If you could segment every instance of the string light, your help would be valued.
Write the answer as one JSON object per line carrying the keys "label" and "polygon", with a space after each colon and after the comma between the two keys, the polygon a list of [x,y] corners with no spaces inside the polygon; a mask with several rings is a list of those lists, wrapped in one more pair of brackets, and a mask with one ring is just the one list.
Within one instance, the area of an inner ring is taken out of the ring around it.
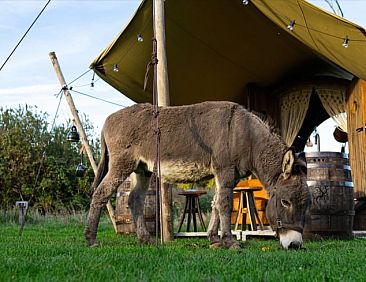
{"label": "string light", "polygon": [[139,42],[143,42],[144,39],[143,38],[141,34],[138,34],[137,37],[137,41]]}
{"label": "string light", "polygon": [[[302,25],[301,23],[296,23],[295,18],[294,20],[290,20],[289,24],[287,25],[287,29],[291,31],[293,31],[295,24],[300,27],[304,28],[308,30],[308,32],[312,31],[313,32],[319,33],[323,35],[327,35],[327,36],[343,40],[342,45],[343,48],[348,48],[351,40],[350,39],[347,35],[343,38],[337,35],[328,33],[324,31],[318,29],[312,28],[306,25]],[[356,38],[352,39],[352,42],[366,42],[366,40],[362,39],[354,39]],[[275,14],[283,19],[287,18],[283,15],[277,14]],[[278,32],[277,35],[280,35]]]}
{"label": "string light", "polygon": [[294,28],[295,24],[295,20],[294,20],[290,21],[290,22],[287,26],[287,27],[291,32]]}
{"label": "string light", "polygon": [[[338,37],[338,36],[323,32],[319,30],[313,29],[306,26],[300,25],[298,26],[307,28],[309,30],[317,32],[336,38],[342,39],[341,37]],[[342,46],[344,48],[348,48],[350,43],[350,40],[348,36],[346,36],[343,38]],[[287,30],[288,28],[292,32],[296,23],[296,21],[295,20],[291,20],[287,26]],[[362,40],[354,40],[352,41],[366,42],[366,41]]]}
{"label": "string light", "polygon": [[244,0],[242,1],[243,5],[248,5],[249,4],[249,0]]}
{"label": "string light", "polygon": [[113,70],[114,72],[118,72],[119,70],[117,64],[114,64]]}

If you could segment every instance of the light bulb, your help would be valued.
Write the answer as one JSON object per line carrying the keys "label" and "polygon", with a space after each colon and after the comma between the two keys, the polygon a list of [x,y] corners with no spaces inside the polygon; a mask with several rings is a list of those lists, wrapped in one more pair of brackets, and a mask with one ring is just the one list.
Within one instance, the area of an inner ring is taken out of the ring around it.
{"label": "light bulb", "polygon": [[342,42],[342,47],[347,48],[348,48],[349,44],[349,39],[347,35],[344,39],[343,44]]}
{"label": "light bulb", "polygon": [[141,34],[138,34],[137,37],[138,42],[143,42],[144,39],[143,38]]}
{"label": "light bulb", "polygon": [[294,20],[290,21],[290,22],[287,27],[291,32],[294,28],[295,24],[295,20]]}
{"label": "light bulb", "polygon": [[114,64],[113,70],[114,72],[118,72],[119,70],[117,64]]}
{"label": "light bulb", "polygon": [[242,1],[243,5],[248,5],[249,4],[249,0],[244,0]]}

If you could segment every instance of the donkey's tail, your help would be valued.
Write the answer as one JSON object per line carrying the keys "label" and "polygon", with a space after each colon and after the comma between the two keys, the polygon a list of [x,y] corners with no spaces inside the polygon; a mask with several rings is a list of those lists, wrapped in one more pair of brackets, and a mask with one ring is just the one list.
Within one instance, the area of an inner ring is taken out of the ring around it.
{"label": "donkey's tail", "polygon": [[92,186],[92,193],[96,189],[103,179],[107,173],[108,171],[108,162],[109,160],[108,151],[105,140],[103,131],[102,130],[101,137],[101,156],[100,161],[98,165],[97,172],[94,179]]}

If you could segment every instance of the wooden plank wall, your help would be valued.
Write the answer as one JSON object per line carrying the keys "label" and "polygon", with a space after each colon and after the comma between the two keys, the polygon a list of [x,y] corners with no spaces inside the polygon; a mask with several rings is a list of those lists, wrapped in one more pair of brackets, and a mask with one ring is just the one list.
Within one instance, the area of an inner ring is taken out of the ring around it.
{"label": "wooden plank wall", "polygon": [[243,100],[243,104],[248,110],[267,114],[276,123],[276,127],[280,128],[280,113],[277,100],[275,95],[271,95],[268,89],[260,87],[254,84],[248,84],[244,90]]}
{"label": "wooden plank wall", "polygon": [[350,86],[348,90],[346,102],[347,104],[348,129],[349,151],[349,155],[355,194],[355,198],[362,198],[366,197],[366,81],[355,79]]}

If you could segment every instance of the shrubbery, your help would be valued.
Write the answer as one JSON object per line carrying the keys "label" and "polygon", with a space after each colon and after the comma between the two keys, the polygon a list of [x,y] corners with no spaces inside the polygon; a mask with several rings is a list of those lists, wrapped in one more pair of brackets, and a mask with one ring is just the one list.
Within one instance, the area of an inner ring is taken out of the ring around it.
{"label": "shrubbery", "polygon": [[[44,113],[37,113],[37,107],[20,107],[16,109],[8,109],[0,108],[0,209],[7,209],[12,208],[17,200],[24,200],[29,201],[30,206],[38,209],[43,212],[58,211],[63,209],[72,210],[82,209],[88,205],[91,185],[94,176],[91,166],[88,166],[85,177],[77,178],[75,174],[76,166],[80,161],[79,144],[75,145],[66,141],[66,137],[70,127],[70,122],[65,125],[56,125],[50,132],[47,120],[48,115]],[[86,130],[89,137],[93,137],[93,127],[84,116]],[[99,153],[99,142],[91,140],[94,152]]]}

